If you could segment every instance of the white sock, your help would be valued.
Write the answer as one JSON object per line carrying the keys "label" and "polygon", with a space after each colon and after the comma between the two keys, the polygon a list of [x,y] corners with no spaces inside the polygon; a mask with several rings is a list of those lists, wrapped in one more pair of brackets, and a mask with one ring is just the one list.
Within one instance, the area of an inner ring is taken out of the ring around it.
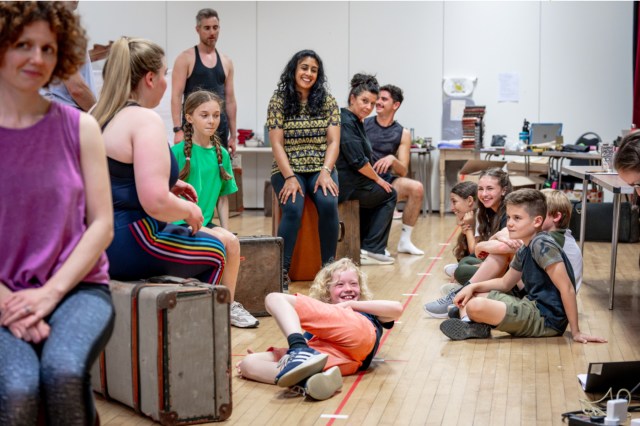
{"label": "white sock", "polygon": [[471,322],[471,321],[467,315],[466,315],[460,319],[463,321],[466,322]]}
{"label": "white sock", "polygon": [[424,255],[424,251],[421,250],[414,246],[411,240],[411,235],[414,227],[404,224],[403,223],[401,235],[398,244],[398,252],[404,253],[408,253],[414,255]]}

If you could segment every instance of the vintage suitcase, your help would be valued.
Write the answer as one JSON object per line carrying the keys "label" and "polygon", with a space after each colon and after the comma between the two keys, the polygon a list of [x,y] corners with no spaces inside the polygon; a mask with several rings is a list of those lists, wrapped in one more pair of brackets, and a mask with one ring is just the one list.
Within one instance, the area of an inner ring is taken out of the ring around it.
{"label": "vintage suitcase", "polygon": [[163,281],[170,280],[176,284],[144,282],[130,283],[111,281],[110,287],[116,311],[116,317],[113,335],[92,371],[92,387],[106,398],[116,400],[165,425],[192,424],[226,420],[232,413],[229,314],[230,294],[226,287],[203,284],[194,279],[188,280],[172,277],[158,277]]}
{"label": "vintage suitcase", "polygon": [[283,291],[283,241],[282,237],[262,236],[239,236],[241,251],[240,266],[235,295],[235,300],[239,302],[254,316],[268,316],[264,302],[266,295],[270,293]]}
{"label": "vintage suitcase", "polygon": [[[585,241],[596,241],[611,242],[612,237],[613,217],[613,203],[587,203],[586,232],[585,230],[586,237]],[[640,241],[640,226],[638,210],[628,202],[622,202],[620,212],[618,242],[624,243],[625,242],[634,243]],[[582,209],[582,203],[573,203],[573,208],[570,223],[570,228],[575,239],[580,240],[580,225]]]}

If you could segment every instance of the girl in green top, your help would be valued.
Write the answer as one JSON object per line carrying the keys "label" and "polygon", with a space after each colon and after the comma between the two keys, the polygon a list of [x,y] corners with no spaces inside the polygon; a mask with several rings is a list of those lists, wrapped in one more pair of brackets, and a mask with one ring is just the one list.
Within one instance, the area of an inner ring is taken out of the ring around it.
{"label": "girl in green top", "polygon": [[[184,109],[186,122],[183,127],[185,140],[173,146],[172,149],[181,170],[178,178],[191,184],[197,193],[197,203],[203,212],[205,226],[212,229],[206,230],[223,242],[227,254],[225,267],[221,283],[228,287],[233,297],[237,281],[240,258],[240,247],[238,238],[228,230],[228,201],[226,196],[238,190],[232,172],[230,157],[227,151],[221,147],[221,142],[216,134],[219,125],[223,103],[219,95],[206,91],[195,91],[186,98]],[[258,326],[258,321],[239,302],[233,301],[230,310],[230,321],[233,326],[245,328]],[[221,227],[212,225],[212,218],[217,204]]]}
{"label": "girl in green top", "polygon": [[186,122],[184,126],[185,140],[173,146],[172,150],[177,159],[181,171],[179,177],[193,186],[198,194],[198,203],[203,213],[205,226],[212,227],[214,212],[217,205],[220,220],[220,224],[223,228],[228,229],[228,219],[229,215],[227,195],[234,193],[238,190],[232,171],[230,156],[226,150],[221,148],[221,144],[216,132],[219,125],[222,107],[222,101],[217,94],[206,91],[196,91],[187,97],[185,104],[185,112]]}

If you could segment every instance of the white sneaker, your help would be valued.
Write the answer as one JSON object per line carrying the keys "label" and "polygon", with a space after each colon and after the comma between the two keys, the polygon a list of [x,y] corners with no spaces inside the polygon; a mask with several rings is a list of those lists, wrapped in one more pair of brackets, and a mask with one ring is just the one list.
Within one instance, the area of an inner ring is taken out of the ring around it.
{"label": "white sneaker", "polygon": [[259,325],[259,321],[246,310],[243,305],[236,301],[231,303],[230,310],[230,321],[231,325],[240,328],[254,328]]}
{"label": "white sneaker", "polygon": [[403,241],[402,238],[398,244],[397,249],[398,253],[407,253],[413,255],[424,255],[424,251],[414,246],[412,242],[410,241]]}
{"label": "white sneaker", "polygon": [[361,265],[389,265],[394,263],[395,259],[389,256],[383,254],[379,254],[366,251],[363,251],[367,254],[361,255]]}
{"label": "white sneaker", "polygon": [[457,270],[458,264],[456,263],[452,264],[449,264],[445,265],[444,270],[445,274],[450,277],[453,277],[456,270]]}
{"label": "white sneaker", "polygon": [[327,370],[309,377],[304,385],[304,394],[309,396],[316,400],[326,400],[335,394],[342,386],[343,382],[341,373],[337,365]]}

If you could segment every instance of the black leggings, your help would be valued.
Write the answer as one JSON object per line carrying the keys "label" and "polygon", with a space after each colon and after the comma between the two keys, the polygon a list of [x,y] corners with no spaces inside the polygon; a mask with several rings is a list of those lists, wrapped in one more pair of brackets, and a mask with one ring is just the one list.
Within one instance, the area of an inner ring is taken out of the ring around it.
{"label": "black leggings", "polygon": [[[335,256],[339,230],[338,207],[338,198],[327,192],[325,197],[320,186],[314,194],[314,186],[321,172],[295,174],[305,196],[309,196],[314,203],[318,213],[318,228],[320,244],[321,258],[323,265],[332,261]],[[294,203],[291,196],[284,205],[280,204],[282,211],[282,215],[277,234],[284,239],[284,269],[288,272],[296,243],[303,213],[304,199],[300,194],[296,194],[296,199]],[[285,181],[281,173],[277,173],[271,176],[271,182],[277,198],[284,185]],[[337,173],[334,169],[330,177],[338,184]]]}

